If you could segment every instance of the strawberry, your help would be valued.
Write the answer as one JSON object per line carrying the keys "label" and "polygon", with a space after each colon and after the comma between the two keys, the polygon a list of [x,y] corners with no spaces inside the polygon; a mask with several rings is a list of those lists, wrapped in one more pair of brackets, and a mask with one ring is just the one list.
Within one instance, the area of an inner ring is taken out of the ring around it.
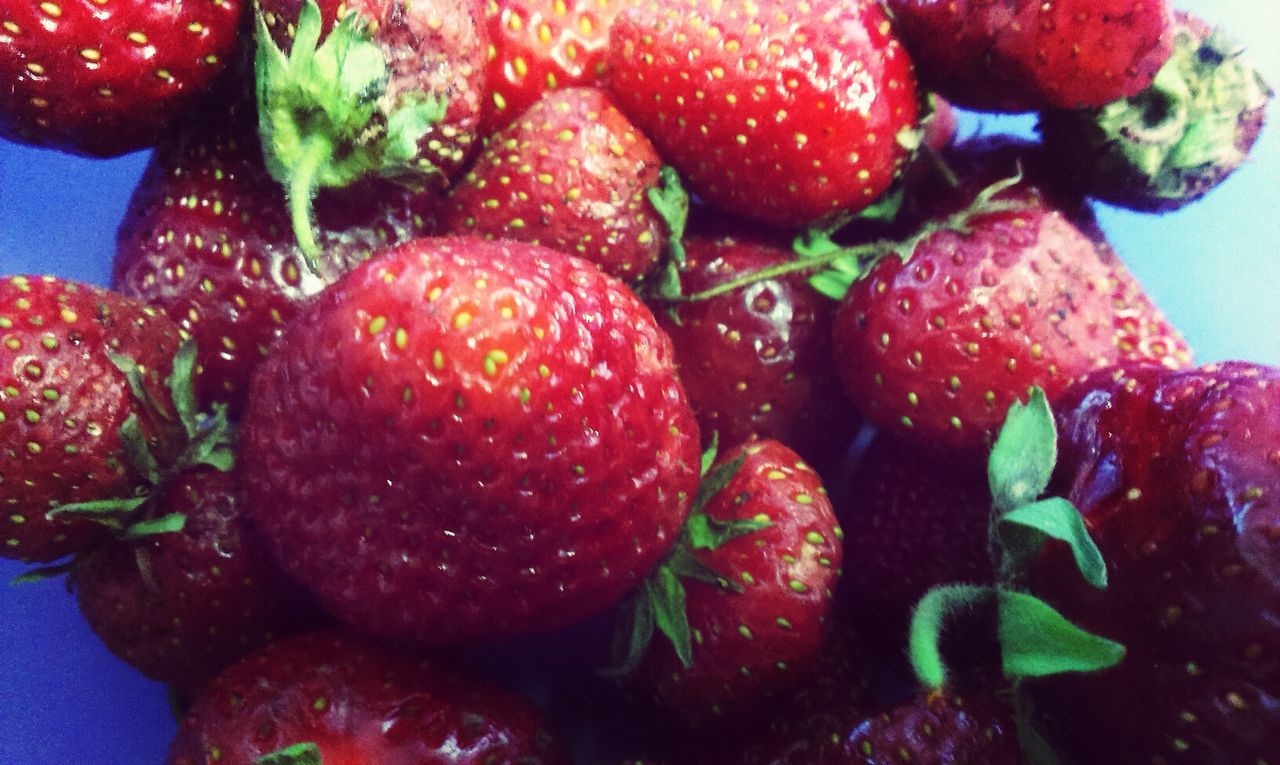
{"label": "strawberry", "polygon": [[1115,363],[1150,360],[1176,368],[1189,362],[1188,348],[1108,246],[1093,239],[1042,198],[1015,187],[1002,201],[1000,191],[1009,181],[980,194],[968,211],[927,224],[897,255],[882,257],[852,286],[836,315],[834,338],[837,367],[850,396],[874,423],[916,446],[955,461],[976,462],[982,458],[1010,403],[1033,386],[1042,386],[1052,403],[1074,379],[1093,369]]}
{"label": "strawberry", "polygon": [[234,54],[244,3],[240,0],[178,0],[163,3],[150,0],[120,0],[105,9],[98,4],[9,0],[0,7],[0,137],[92,156],[114,156],[152,145],[172,121],[201,97]]}
{"label": "strawberry", "polygon": [[254,648],[313,620],[309,600],[279,571],[266,546],[245,520],[244,501],[237,474],[202,468],[185,472],[158,493],[154,515],[179,514],[186,519],[181,531],[148,536],[139,540],[110,542],[78,559],[70,574],[81,612],[108,649],[149,677],[177,687],[189,698],[227,664]]}
{"label": "strawberry", "polygon": [[574,86],[599,84],[604,72],[610,29],[614,18],[630,0],[485,0],[485,18],[490,38],[487,79],[490,94],[483,105],[480,127],[481,134],[487,136],[504,128],[531,106],[543,93]]}
{"label": "strawberry", "polygon": [[650,141],[637,131],[604,91],[589,86],[550,92],[540,98],[510,126],[495,134],[476,163],[451,192],[441,228],[448,233],[479,235],[540,244],[593,261],[606,272],[623,280],[636,281],[654,268],[662,252],[666,232],[663,221],[646,196],[649,189],[658,185],[660,160]]}
{"label": "strawberry", "polygon": [[[132,497],[148,483],[132,456],[149,449],[170,455],[177,444],[171,406],[143,407],[133,389],[154,402],[169,402],[164,385],[180,341],[178,328],[166,317],[142,303],[96,287],[49,277],[11,276],[0,281],[0,456],[0,506],[5,510],[2,555],[24,561],[48,562],[81,550],[104,538],[106,527],[76,513],[48,514],[57,507],[111,498]],[[126,357],[138,367],[133,379],[116,362]]]}
{"label": "strawberry", "polygon": [[1108,565],[1111,586],[1102,591],[1075,585],[1079,578],[1060,575],[1067,561],[1060,549],[1047,549],[1036,561],[1032,584],[1065,614],[1098,634],[1125,642],[1129,656],[1111,670],[1039,681],[1031,689],[1058,746],[1082,762],[1156,762],[1206,765],[1269,762],[1280,749],[1280,528],[1276,491],[1280,475],[1280,370],[1239,361],[1178,372],[1149,365],[1097,372],[1072,389],[1060,408],[1061,455],[1057,481],[1079,508]]}
{"label": "strawberry", "polygon": [[887,5],[918,68],[923,83],[961,107],[1000,111],[1024,111],[1097,107],[1135,94],[1147,87],[1171,53],[1171,13],[1165,0],[1009,0],[1003,3],[986,0],[888,0]]}
{"label": "strawberry", "polygon": [[615,18],[609,52],[610,85],[620,105],[703,199],[730,212],[781,227],[800,226],[838,210],[864,208],[887,189],[916,144],[917,94],[910,60],[893,34],[879,2],[822,0],[798,4],[785,0],[742,2],[647,0]]}
{"label": "strawberry", "polygon": [[308,633],[279,641],[234,664],[212,682],[184,720],[166,761],[170,765],[278,765],[322,762],[326,765],[487,765],[491,763],[519,763],[523,765],[568,765],[568,756],[546,730],[536,709],[525,699],[446,669],[442,665],[414,659],[402,652],[340,634]]}
{"label": "strawberry", "polygon": [[969,698],[949,693],[924,693],[907,703],[858,723],[844,740],[841,754],[822,760],[831,765],[898,765],[905,763],[924,765],[1019,765],[1022,761],[1011,710],[995,698]]}
{"label": "strawberry", "polygon": [[368,257],[373,250],[425,233],[432,224],[435,197],[383,181],[366,181],[347,191],[326,190],[316,198],[317,236],[325,251],[315,274],[307,269],[291,229],[285,200],[263,165],[253,106],[238,83],[222,94],[225,101],[198,114],[159,144],[133,194],[118,233],[113,283],[118,290],[165,310],[200,347],[197,386],[201,402],[226,401],[234,416],[242,410],[251,372],[266,354],[268,347],[311,296]]}
{"label": "strawberry", "polygon": [[[801,274],[763,280],[703,301],[672,303],[668,311],[658,313],[661,326],[671,336],[681,377],[705,437],[717,434],[722,443],[741,443],[753,437],[780,440],[822,470],[837,463],[855,433],[859,419],[844,394],[832,362],[830,337],[835,305],[808,285]],[[740,275],[790,261],[794,254],[779,241],[737,223],[716,230],[696,232],[685,239],[685,261],[679,270],[682,289],[690,294],[714,288]]]}
{"label": "strawberry", "polygon": [[1173,32],[1174,52],[1149,87],[1135,95],[1092,110],[1045,113],[1040,122],[1048,152],[1061,176],[1082,191],[1110,203],[1142,211],[1163,212],[1177,209],[1203,197],[1245,162],[1262,129],[1266,108],[1274,93],[1243,55],[1240,47],[1225,34],[1194,15],[1178,11]]}
{"label": "strawberry", "polygon": [[471,642],[566,626],[603,609],[639,583],[675,541],[697,484],[698,430],[674,373],[669,342],[638,297],[588,262],[532,245],[465,238],[420,239],[385,252],[352,272],[310,304],[255,374],[242,432],[251,509],[286,571],[312,590],[338,619],[372,633],[431,643]]}

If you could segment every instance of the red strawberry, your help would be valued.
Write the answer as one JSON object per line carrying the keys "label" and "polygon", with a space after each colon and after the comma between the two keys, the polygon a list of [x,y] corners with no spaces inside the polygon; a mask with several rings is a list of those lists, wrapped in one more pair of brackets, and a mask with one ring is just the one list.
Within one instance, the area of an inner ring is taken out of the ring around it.
{"label": "red strawberry", "polygon": [[1019,765],[1022,761],[1011,710],[994,698],[967,698],[943,692],[921,694],[910,702],[857,724],[844,740],[842,753],[824,758],[824,765],[989,765]]}
{"label": "red strawberry", "polygon": [[632,126],[606,93],[596,88],[582,87],[547,93],[511,125],[494,135],[470,172],[452,191],[442,227],[448,233],[470,234],[539,244],[590,260],[612,275],[628,281],[638,280],[656,266],[666,241],[665,224],[648,199],[647,190],[658,185],[661,161],[650,142]]}
{"label": "red strawberry", "polygon": [[914,445],[952,459],[973,462],[980,460],[1012,401],[1033,386],[1041,386],[1052,403],[1074,379],[1095,368],[1121,362],[1155,361],[1176,368],[1190,360],[1186,346],[1109,247],[1092,239],[1039,197],[1015,189],[997,212],[980,199],[975,208],[927,226],[902,256],[885,256],[852,286],[837,315],[834,336],[837,366],[850,396],[873,422]]}
{"label": "red strawberry", "polygon": [[343,621],[368,632],[433,643],[467,642],[565,626],[603,609],[640,582],[676,539],[697,483],[698,430],[673,371],[670,343],[632,292],[585,261],[531,245],[451,238],[410,242],[374,258],[321,295],[292,326],[254,378],[243,433],[247,481],[255,517],[283,565]]}
{"label": "red strawberry", "polygon": [[186,520],[178,532],[152,535],[138,541],[113,541],[79,559],[71,574],[81,612],[108,649],[148,676],[184,690],[189,698],[231,661],[312,619],[310,602],[278,569],[267,548],[244,519],[244,502],[238,476],[206,468],[185,472],[161,491],[152,510],[156,517],[179,512]]}
{"label": "red strawberry", "polygon": [[345,192],[325,191],[316,200],[318,240],[325,250],[315,274],[307,269],[291,229],[284,196],[263,165],[252,103],[245,100],[238,83],[222,95],[229,101],[196,115],[186,126],[160,142],[133,196],[118,233],[113,283],[119,290],[165,310],[199,346],[198,392],[202,402],[227,401],[234,415],[242,409],[250,375],[276,337],[312,295],[382,247],[423,234],[431,224],[435,199],[384,181],[369,181]]}
{"label": "red strawberry", "polygon": [[[693,557],[693,570],[715,575],[712,582],[693,577],[682,589],[687,621],[682,634],[654,645],[641,665],[635,681],[685,724],[751,712],[765,699],[805,682],[818,665],[827,618],[842,560],[842,534],[819,476],[793,451],[776,441],[766,440],[728,451],[708,475],[709,487],[705,484],[682,545],[659,573],[651,589],[667,589],[674,578],[686,572],[686,556]],[[716,535],[745,522],[768,525],[732,538]]]}
{"label": "red strawberry", "polygon": [[1165,0],[1009,0],[1001,3],[988,0],[889,0],[888,6],[920,71],[922,82],[959,106],[986,110],[1019,111],[1096,107],[1137,93],[1149,85],[1171,52],[1171,14]]}
{"label": "red strawberry", "polygon": [[4,512],[1,555],[25,561],[50,561],[84,549],[103,537],[106,527],[71,513],[50,517],[46,512],[59,506],[105,499],[131,497],[146,484],[146,478],[131,463],[126,453],[146,442],[160,454],[169,454],[176,445],[175,424],[164,419],[173,412],[166,402],[156,411],[140,404],[125,373],[118,368],[111,355],[132,359],[141,370],[136,382],[154,401],[169,402],[163,385],[180,342],[178,327],[157,311],[131,299],[92,286],[48,277],[13,276],[0,280],[0,456],[0,505]]}
{"label": "red strawberry", "polygon": [[1108,563],[1110,585],[1105,591],[1074,585],[1080,578],[1061,575],[1067,556],[1051,548],[1040,557],[1032,583],[1068,616],[1093,632],[1125,643],[1126,659],[1108,671],[1037,682],[1032,688],[1060,747],[1083,762],[1156,762],[1204,765],[1269,762],[1280,749],[1280,504],[1280,418],[1280,370],[1238,362],[1180,372],[1149,366],[1096,373],[1073,389],[1061,412],[1059,477]]}
{"label": "red strawberry", "polygon": [[203,94],[233,54],[243,8],[242,0],[120,0],[107,7],[97,3],[9,0],[0,11],[0,137],[92,156],[114,156],[151,145],[175,118]]}
{"label": "red strawberry", "polygon": [[491,40],[487,73],[489,96],[483,104],[480,132],[487,136],[505,127],[518,117],[544,93],[562,88],[599,83],[604,72],[610,27],[615,16],[628,4],[626,0],[486,0],[485,18]]}
{"label": "red strawberry", "polygon": [[[832,361],[830,336],[835,304],[808,285],[803,275],[794,274],[761,281],[708,300],[672,304],[670,312],[658,312],[660,324],[672,338],[681,377],[706,439],[715,433],[723,444],[741,443],[753,437],[778,439],[823,469],[838,462],[856,430],[858,418],[843,392]],[[721,231],[691,235],[685,241],[686,259],[679,276],[684,293],[693,294],[715,287],[739,276],[793,260],[790,248],[737,224]]]}
{"label": "red strawberry", "polygon": [[918,113],[917,95],[910,60],[892,33],[880,4],[863,0],[853,3],[824,0],[797,4],[789,0],[673,2],[650,0],[629,9],[614,21],[609,56],[611,86],[619,103],[702,198],[728,211],[779,226],[799,226],[844,208],[861,209],[881,195],[909,157]]}
{"label": "red strawberry", "polygon": [[[393,650],[337,634],[309,633],[280,641],[236,663],[211,683],[185,719],[167,758],[167,765],[264,765],[268,763],[322,763],[329,765],[488,765],[492,763],[519,763],[523,765],[568,765],[568,756],[545,729],[537,709],[518,696]],[[293,746],[294,758],[270,755]]]}

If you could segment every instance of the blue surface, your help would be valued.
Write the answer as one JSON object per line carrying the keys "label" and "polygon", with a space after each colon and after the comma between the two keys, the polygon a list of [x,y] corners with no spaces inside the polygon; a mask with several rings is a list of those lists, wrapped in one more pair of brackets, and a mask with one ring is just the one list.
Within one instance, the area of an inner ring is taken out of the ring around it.
{"label": "blue surface", "polygon": [[[0,569],[0,765],[159,765],[174,728],[163,690],[110,656],[86,627],[59,581],[12,588],[1,583],[23,569],[4,560]],[[1114,243],[1159,305],[1185,334],[1202,362],[1239,357],[1280,366],[1280,127],[1267,129],[1251,163],[1202,203],[1170,216],[1143,217],[1103,208],[1099,216]],[[92,162],[0,142],[0,274],[46,272],[105,284],[114,247],[114,232],[132,188],[145,165],[146,155]],[[1178,4],[1227,27],[1249,46],[1250,54],[1272,84],[1280,84],[1280,50],[1273,38],[1280,25],[1280,2],[1270,0],[1186,0]],[[1028,120],[985,122],[983,129],[1027,130]]]}

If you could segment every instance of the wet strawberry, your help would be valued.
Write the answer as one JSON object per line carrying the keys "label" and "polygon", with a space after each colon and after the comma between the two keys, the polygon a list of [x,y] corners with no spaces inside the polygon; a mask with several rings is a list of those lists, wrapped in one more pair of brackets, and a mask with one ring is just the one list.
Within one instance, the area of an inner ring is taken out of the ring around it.
{"label": "wet strawberry", "polygon": [[841,754],[823,759],[824,765],[979,765],[1019,765],[1022,761],[1011,708],[995,698],[968,698],[948,693],[925,693],[907,703],[858,723],[844,740]]}

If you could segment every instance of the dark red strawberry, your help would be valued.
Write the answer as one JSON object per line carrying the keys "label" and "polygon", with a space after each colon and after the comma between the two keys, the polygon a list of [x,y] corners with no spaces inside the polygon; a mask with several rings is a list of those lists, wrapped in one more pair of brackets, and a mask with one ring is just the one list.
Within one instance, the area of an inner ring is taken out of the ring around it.
{"label": "dark red strawberry", "polygon": [[698,429],[674,373],[671,346],[648,310],[626,287],[583,260],[531,245],[462,238],[414,241],[375,257],[322,294],[291,327],[255,376],[244,424],[246,478],[255,518],[288,573],[316,592],[325,606],[343,621],[368,632],[433,643],[470,642],[565,626],[602,610],[638,584],[673,544],[692,500],[698,477]]}
{"label": "dark red strawberry", "polygon": [[486,0],[485,18],[490,38],[487,80],[489,95],[484,103],[480,128],[481,134],[487,136],[505,127],[518,117],[544,93],[560,88],[598,84],[604,74],[610,27],[615,16],[628,4],[627,0]]}
{"label": "dark red strawberry", "polygon": [[[753,437],[780,440],[823,470],[837,463],[858,427],[858,417],[845,396],[832,361],[830,336],[836,304],[814,290],[800,273],[760,281],[707,300],[670,304],[670,312],[658,311],[659,322],[672,339],[681,378],[696,413],[705,439],[716,433],[723,444],[741,443]],[[680,269],[680,281],[685,294],[699,293],[744,275],[794,260],[790,247],[737,224],[718,231],[694,234],[685,239],[685,263]]]}
{"label": "dark red strawberry", "polygon": [[205,468],[186,472],[158,493],[152,515],[182,514],[186,521],[180,531],[151,535],[135,541],[113,541],[81,558],[71,573],[81,613],[111,651],[149,677],[180,688],[189,699],[227,664],[261,645],[314,620],[314,609],[306,596],[279,571],[266,546],[245,520],[244,501],[238,475]]}
{"label": "dark red strawberry", "polygon": [[1108,564],[1111,585],[1104,591],[1073,585],[1079,578],[1060,575],[1067,562],[1061,550],[1049,549],[1040,558],[1033,584],[1064,613],[1097,634],[1123,641],[1129,651],[1123,662],[1108,671],[1037,682],[1032,689],[1058,746],[1083,762],[1156,762],[1204,765],[1269,762],[1280,749],[1280,505],[1280,419],[1280,369],[1233,362],[1178,373],[1150,365],[1097,373],[1074,388],[1061,409],[1059,482],[1079,509]]}
{"label": "dark red strawberry", "polygon": [[266,354],[268,347],[309,298],[378,249],[425,233],[433,222],[434,194],[413,192],[385,181],[366,181],[347,191],[325,191],[316,198],[317,238],[324,252],[314,273],[307,268],[291,229],[285,198],[264,167],[256,131],[256,112],[238,82],[223,93],[225,101],[193,116],[186,126],[160,142],[133,196],[118,233],[113,283],[119,290],[163,309],[197,342],[200,351],[197,387],[201,402],[226,401],[235,415],[242,409],[251,372]]}
{"label": "dark red strawberry", "polygon": [[1165,0],[1010,0],[1006,2],[971,0],[940,2],[933,0],[889,0],[888,6],[918,68],[924,84],[960,106],[985,110],[1024,111],[1096,107],[1137,93],[1149,85],[1171,52],[1171,13]]}
{"label": "dark red strawberry", "polygon": [[[514,694],[447,670],[443,665],[411,658],[402,650],[393,650],[338,634],[310,633],[282,640],[236,663],[213,681],[185,719],[168,755],[167,765],[247,765],[321,763],[327,765],[487,765],[494,762],[527,765],[568,765],[568,756],[549,733],[533,705]],[[266,757],[282,750],[290,751],[294,757]]]}
{"label": "dark red strawberry", "polygon": [[114,156],[152,145],[173,120],[201,97],[234,54],[244,3],[239,0],[121,0],[105,4],[61,1],[7,0],[0,8],[0,137],[92,156]]}
{"label": "dark red strawberry", "polygon": [[931,223],[897,255],[881,258],[849,291],[835,320],[834,341],[837,366],[850,396],[873,422],[914,445],[954,460],[980,461],[1012,401],[1033,386],[1042,387],[1052,403],[1074,379],[1095,368],[1122,362],[1156,361],[1175,368],[1187,364],[1190,352],[1110,248],[1096,241],[1041,198],[1016,190],[985,201],[982,194],[971,209]]}
{"label": "dark red strawberry", "polygon": [[[79,551],[105,537],[106,527],[76,514],[48,515],[48,511],[69,504],[130,497],[147,485],[147,478],[130,459],[130,453],[147,446],[158,455],[173,456],[178,428],[164,384],[180,342],[179,329],[158,311],[139,302],[93,286],[49,277],[11,276],[0,281],[0,456],[0,506],[4,512],[1,555],[25,561],[47,562]],[[138,374],[132,382],[111,356],[136,362]],[[155,408],[143,406],[130,384],[158,403]]]}
{"label": "dark red strawberry", "polygon": [[451,192],[442,226],[443,231],[539,244],[590,260],[615,277],[629,281],[639,280],[656,266],[666,241],[664,222],[647,197],[648,190],[658,185],[661,161],[652,145],[615,106],[612,99],[599,88],[581,87],[546,93],[508,127],[493,136],[471,170]]}
{"label": "dark red strawberry", "polygon": [[[645,590],[667,592],[678,587],[687,621],[676,634],[653,645],[640,666],[635,681],[681,721],[691,725],[750,712],[765,700],[807,681],[817,665],[843,555],[842,534],[819,476],[793,451],[776,441],[767,440],[728,450],[708,475],[680,546]],[[768,524],[743,534],[734,527],[742,523]],[[667,612],[663,605],[653,605],[656,615]],[[678,582],[680,575],[689,576],[687,586]]]}
{"label": "dark red strawberry", "polygon": [[1179,208],[1203,197],[1244,163],[1260,133],[1272,90],[1243,56],[1240,47],[1225,34],[1194,15],[1178,11],[1173,31],[1174,51],[1152,84],[1140,93],[1094,110],[1045,113],[1040,122],[1046,145],[1060,175],[1083,192],[1107,202],[1142,211],[1163,212]]}
{"label": "dark red strawberry", "polygon": [[647,0],[615,18],[609,53],[611,86],[619,103],[701,198],[730,212],[779,226],[799,226],[843,209],[862,209],[886,190],[916,145],[917,94],[910,60],[893,34],[879,2],[822,0],[798,4],[785,0],[717,2],[705,0],[683,3]]}
{"label": "dark red strawberry", "polygon": [[1019,765],[1022,761],[1012,713],[1006,704],[994,698],[965,697],[943,692],[919,694],[913,701],[857,723],[844,739],[841,753],[822,760],[824,765],[1006,765]]}

